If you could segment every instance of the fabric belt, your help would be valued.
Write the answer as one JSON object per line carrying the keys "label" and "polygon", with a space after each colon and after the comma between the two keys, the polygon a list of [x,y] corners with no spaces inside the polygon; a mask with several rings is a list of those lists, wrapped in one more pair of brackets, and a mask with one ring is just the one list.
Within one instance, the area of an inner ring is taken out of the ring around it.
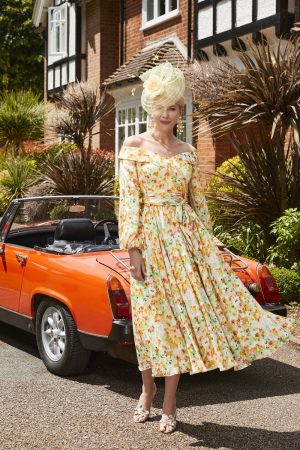
{"label": "fabric belt", "polygon": [[151,205],[155,206],[164,205],[171,205],[175,206],[175,219],[182,223],[188,220],[188,215],[185,210],[184,205],[188,204],[187,197],[180,193],[175,193],[162,196],[153,195],[143,196],[143,205]]}

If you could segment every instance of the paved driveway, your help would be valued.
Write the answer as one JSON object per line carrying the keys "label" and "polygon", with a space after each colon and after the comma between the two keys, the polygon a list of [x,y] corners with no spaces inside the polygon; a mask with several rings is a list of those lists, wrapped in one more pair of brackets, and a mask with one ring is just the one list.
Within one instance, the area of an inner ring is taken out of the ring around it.
{"label": "paved driveway", "polygon": [[300,345],[291,341],[270,357],[255,361],[250,367],[236,372],[231,369],[222,373],[217,370],[191,376],[187,373],[181,377],[178,395],[178,431],[170,435],[162,435],[158,429],[162,403],[163,379],[157,378],[158,390],[151,421],[144,424],[134,424],[130,418],[140,393],[140,374],[137,367],[102,354],[93,355],[90,366],[84,375],[67,379],[59,378],[47,372],[38,355],[34,337],[0,323],[0,450],[63,449],[73,450],[90,449],[97,450],[134,449],[141,450],[176,449],[293,450],[300,450],[299,418],[300,414]]}

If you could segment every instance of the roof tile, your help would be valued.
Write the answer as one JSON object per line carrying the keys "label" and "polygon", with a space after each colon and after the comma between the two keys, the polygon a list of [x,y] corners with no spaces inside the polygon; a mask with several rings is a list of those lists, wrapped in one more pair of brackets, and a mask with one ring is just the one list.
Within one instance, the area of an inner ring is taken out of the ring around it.
{"label": "roof tile", "polygon": [[152,48],[148,50],[141,50],[137,53],[129,60],[115,71],[111,76],[104,80],[103,84],[108,87],[112,87],[112,85],[118,85],[125,82],[132,82],[137,80],[142,73],[158,64],[168,61],[176,67],[183,68],[187,66],[187,61],[178,49],[173,42],[167,42],[162,45],[154,49]]}

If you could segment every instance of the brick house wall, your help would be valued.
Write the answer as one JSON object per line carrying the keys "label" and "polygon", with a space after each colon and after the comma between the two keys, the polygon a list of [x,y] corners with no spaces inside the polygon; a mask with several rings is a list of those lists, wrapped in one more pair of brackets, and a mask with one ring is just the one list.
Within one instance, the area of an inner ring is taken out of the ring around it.
{"label": "brick house wall", "polygon": [[[119,2],[116,0],[108,2],[104,0],[93,0],[86,5],[86,41],[87,69],[86,78],[90,81],[99,84],[119,67],[119,62]],[[95,134],[93,138],[93,147],[110,150],[114,149],[114,112],[104,118],[101,127],[101,134],[99,124],[94,130]]]}
{"label": "brick house wall", "polygon": [[187,30],[188,8],[188,4],[187,0],[180,0],[180,14],[179,16],[156,25],[148,29],[140,30],[141,26],[141,16],[142,0],[127,0],[125,7],[125,37],[124,54],[126,60],[130,59],[133,55],[146,46],[150,41],[154,41],[158,39],[172,34],[176,34],[183,44],[187,47]]}

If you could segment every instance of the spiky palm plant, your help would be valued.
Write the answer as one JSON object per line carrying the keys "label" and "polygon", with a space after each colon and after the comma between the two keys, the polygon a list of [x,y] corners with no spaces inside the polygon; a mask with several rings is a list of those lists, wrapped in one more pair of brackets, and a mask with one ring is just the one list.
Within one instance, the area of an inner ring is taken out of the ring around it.
{"label": "spiky palm plant", "polygon": [[[113,110],[114,106],[113,99],[104,93],[100,87],[88,82],[81,82],[79,83],[69,84],[58,98],[55,104],[55,110],[49,115],[48,124],[54,131],[75,143],[80,151],[83,159],[90,160],[92,153],[92,140],[95,126],[108,114]],[[87,148],[84,146],[87,139]]]}
{"label": "spiky palm plant", "polygon": [[34,185],[37,181],[37,172],[35,166],[34,161],[26,158],[8,158],[6,162],[3,167],[3,170],[0,175],[0,190],[1,196],[5,197],[9,201],[15,198],[20,198],[26,196],[30,187]]}
{"label": "spiky palm plant", "polygon": [[[282,150],[282,144],[279,140],[275,141],[271,139],[271,132],[262,127],[256,134],[245,132],[243,143],[236,136],[232,142],[243,164],[243,168],[232,163],[235,167],[233,176],[223,173],[217,175],[227,189],[214,192],[208,192],[207,196],[222,210],[228,211],[224,218],[225,223],[229,216],[234,221],[233,225],[237,227],[239,223],[249,220],[259,225],[264,232],[267,245],[274,243],[274,238],[270,233],[270,224],[284,213],[287,208],[294,207],[300,208],[300,149],[291,134],[285,150],[284,166],[282,166],[280,158]],[[221,223],[222,218],[218,218]]]}
{"label": "spiky palm plant", "polygon": [[54,194],[63,195],[89,195],[87,194],[113,195],[113,191],[114,179],[112,175],[113,171],[113,161],[104,154],[92,154],[88,161],[79,151],[66,151],[54,161],[48,161],[41,169],[41,179],[46,182]]}
{"label": "spiky palm plant", "polygon": [[23,141],[32,140],[40,140],[43,138],[45,113],[45,106],[44,102],[40,101],[40,96],[30,91],[24,91],[10,92],[4,91],[0,97],[0,146],[4,147],[5,152],[10,152],[15,156],[17,156],[22,148]]}
{"label": "spiky palm plant", "polygon": [[[295,140],[299,145],[300,95],[300,42],[297,37],[287,41],[280,41],[275,49],[270,45],[248,43],[249,50],[238,54],[241,69],[232,63],[223,64],[216,69],[215,75],[212,69],[208,75],[212,80],[203,82],[210,87],[211,93],[215,91],[218,95],[207,95],[201,98],[203,89],[195,87],[194,92],[199,103],[199,109],[195,116],[200,120],[196,133],[200,132],[207,120],[210,121],[212,134],[216,136],[247,127],[251,124],[257,124],[267,126],[271,131],[271,137],[274,137],[275,131],[284,140],[288,129],[291,128]],[[204,69],[200,69],[201,75]],[[220,80],[226,80],[226,84]]]}
{"label": "spiky palm plant", "polygon": [[[229,135],[230,139],[246,170],[238,177],[222,176],[223,183],[233,188],[229,191],[208,195],[224,209],[232,213],[232,217],[238,218],[236,224],[250,220],[260,226],[264,231],[267,245],[274,243],[274,238],[270,233],[270,224],[284,213],[287,208],[300,207],[300,165],[299,142],[300,118],[300,48],[298,38],[285,42],[281,41],[274,50],[270,45],[249,44],[249,51],[238,54],[242,69],[230,63],[218,67],[216,80],[221,80],[222,71],[230,70],[231,76],[224,76],[228,83],[217,86],[218,96],[208,95],[203,99],[199,99],[199,108],[195,115],[199,120],[199,127],[196,132],[202,129],[209,121],[213,136],[218,137],[225,134]],[[212,88],[215,80],[211,78],[211,84]]]}

